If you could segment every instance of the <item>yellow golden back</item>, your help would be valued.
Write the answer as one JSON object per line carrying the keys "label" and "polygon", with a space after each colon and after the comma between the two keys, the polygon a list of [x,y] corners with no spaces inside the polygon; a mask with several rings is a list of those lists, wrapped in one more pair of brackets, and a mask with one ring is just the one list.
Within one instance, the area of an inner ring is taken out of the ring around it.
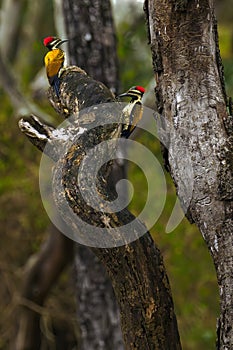
{"label": "yellow golden back", "polygon": [[50,51],[45,55],[44,60],[45,65],[48,78],[50,78],[58,74],[59,70],[62,68],[64,61],[65,54],[64,53],[61,49],[54,49]]}

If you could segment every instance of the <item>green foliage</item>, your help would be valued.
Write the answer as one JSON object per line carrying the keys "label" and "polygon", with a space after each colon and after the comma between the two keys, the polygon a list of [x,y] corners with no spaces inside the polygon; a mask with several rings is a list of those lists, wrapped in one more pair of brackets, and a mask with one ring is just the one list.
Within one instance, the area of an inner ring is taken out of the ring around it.
{"label": "green foliage", "polygon": [[0,257],[0,269],[1,277],[0,300],[1,315],[0,320],[0,349],[10,349],[9,340],[14,338],[15,332],[13,319],[15,321],[15,299],[18,295],[23,278],[22,266],[26,263],[30,255],[38,250],[44,237],[45,232],[49,224],[49,221],[41,202],[38,184],[38,171],[40,156],[40,152],[30,144],[20,132],[8,99],[2,95],[1,100],[0,125],[0,142],[1,146],[0,151],[0,216],[1,234]]}
{"label": "green foliage", "polygon": [[233,54],[232,39],[233,31],[231,27],[229,26],[223,25],[219,25],[218,30],[219,38],[220,50],[222,59],[227,59],[232,58]]}
{"label": "green foliage", "polygon": [[[39,200],[38,177],[38,169],[40,157],[40,152],[35,149],[31,145],[20,132],[17,124],[17,120],[13,118],[12,111],[7,100],[2,97],[1,103],[4,113],[1,113],[0,118],[1,149],[0,168],[1,179],[0,186],[0,200],[3,208],[6,209],[4,202],[9,202],[9,207],[12,211],[11,216],[6,210],[2,211],[2,218],[5,215],[6,220],[10,219],[12,221],[16,219],[19,213],[27,215],[29,221],[26,225],[28,232],[32,232],[45,229],[48,224],[42,205]],[[19,226],[18,231],[19,233],[23,227]],[[7,230],[6,226],[3,227]]]}
{"label": "green foliage", "polygon": [[[142,11],[142,6],[139,12],[138,4],[130,3],[128,10],[129,12],[122,11],[122,16],[118,19],[117,24],[118,52],[120,72],[120,79],[122,87],[122,92],[134,85],[138,85],[147,86],[153,75],[152,69],[150,48],[148,44],[145,22],[145,18]],[[117,12],[119,7],[116,7]]]}
{"label": "green foliage", "polygon": [[220,24],[218,30],[219,35],[219,39],[220,51],[223,62],[224,68],[225,80],[227,95],[229,96],[233,96],[233,44],[232,46],[233,40],[233,30],[232,26],[223,24]]}
{"label": "green foliage", "polygon": [[218,11],[217,12],[219,25],[218,26],[219,43],[221,56],[223,61],[224,68],[225,80],[227,95],[233,97],[233,42],[232,11],[232,1],[223,0],[221,1],[217,1],[216,6]]}

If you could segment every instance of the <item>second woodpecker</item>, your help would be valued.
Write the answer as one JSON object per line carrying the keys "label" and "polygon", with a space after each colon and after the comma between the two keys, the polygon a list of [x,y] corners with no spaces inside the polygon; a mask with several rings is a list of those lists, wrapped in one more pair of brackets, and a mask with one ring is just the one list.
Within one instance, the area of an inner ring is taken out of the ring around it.
{"label": "second woodpecker", "polygon": [[59,48],[61,44],[69,40],[62,40],[58,38],[50,36],[46,37],[43,41],[45,47],[48,48],[49,52],[45,55],[44,60],[47,75],[49,83],[54,89],[58,98],[59,98],[60,83],[59,78],[59,72],[62,67],[63,67],[65,56],[65,54],[63,50]]}
{"label": "second woodpecker", "polygon": [[129,137],[136,127],[137,123],[141,120],[143,113],[143,108],[141,100],[145,92],[145,91],[144,87],[140,86],[133,86],[126,92],[118,96],[119,97],[131,97],[130,103],[123,109],[123,113],[124,123],[122,130],[121,136],[127,138]]}

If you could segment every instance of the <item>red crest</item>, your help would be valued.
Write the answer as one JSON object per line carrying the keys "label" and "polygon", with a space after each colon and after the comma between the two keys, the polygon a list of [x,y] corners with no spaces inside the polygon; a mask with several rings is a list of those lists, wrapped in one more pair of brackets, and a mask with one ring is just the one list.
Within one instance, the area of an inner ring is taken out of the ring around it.
{"label": "red crest", "polygon": [[144,87],[140,86],[137,86],[134,88],[142,93],[146,93],[144,92],[146,91]]}
{"label": "red crest", "polygon": [[44,46],[46,46],[51,43],[54,39],[54,37],[50,36],[45,38],[44,38],[43,42]]}

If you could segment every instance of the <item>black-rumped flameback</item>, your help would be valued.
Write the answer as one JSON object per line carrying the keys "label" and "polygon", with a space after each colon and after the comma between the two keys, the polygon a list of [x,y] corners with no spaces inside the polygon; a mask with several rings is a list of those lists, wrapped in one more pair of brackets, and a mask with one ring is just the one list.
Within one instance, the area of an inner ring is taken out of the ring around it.
{"label": "black-rumped flameback", "polygon": [[50,36],[46,37],[43,41],[45,47],[48,48],[49,52],[45,55],[44,60],[47,76],[50,84],[54,89],[58,98],[59,98],[60,92],[59,70],[62,68],[64,63],[65,55],[64,51],[59,48],[59,46],[69,40],[62,40],[58,38]]}
{"label": "black-rumped flameback", "polygon": [[140,86],[133,86],[126,92],[118,96],[119,97],[130,97],[131,99],[129,103],[123,110],[123,126],[121,136],[127,138],[129,137],[136,127],[137,123],[141,120],[143,113],[143,108],[141,100],[145,92],[145,91],[144,87]]}

